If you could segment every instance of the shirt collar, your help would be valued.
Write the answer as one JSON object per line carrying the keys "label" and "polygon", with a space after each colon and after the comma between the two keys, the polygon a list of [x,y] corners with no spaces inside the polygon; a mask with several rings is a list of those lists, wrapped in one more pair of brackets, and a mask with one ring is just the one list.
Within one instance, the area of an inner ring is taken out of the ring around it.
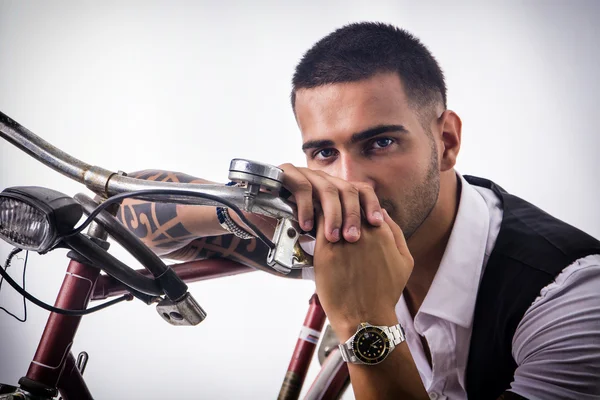
{"label": "shirt collar", "polygon": [[429,290],[415,318],[415,324],[419,325],[419,314],[426,314],[446,320],[466,328],[471,327],[475,305],[490,227],[490,213],[487,205],[482,197],[461,175],[457,174],[462,184],[460,201],[457,213],[450,237],[439,267]]}

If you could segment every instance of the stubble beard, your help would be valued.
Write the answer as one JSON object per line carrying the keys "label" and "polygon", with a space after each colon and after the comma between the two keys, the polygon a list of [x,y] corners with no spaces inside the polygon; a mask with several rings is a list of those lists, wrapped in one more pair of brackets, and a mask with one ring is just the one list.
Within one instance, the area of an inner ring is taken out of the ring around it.
{"label": "stubble beard", "polygon": [[404,235],[407,240],[414,234],[430,215],[436,204],[438,199],[440,187],[440,178],[437,147],[432,139],[432,148],[428,171],[423,181],[417,184],[406,197],[402,200],[403,204],[398,204],[394,200],[382,198],[380,201],[381,207],[385,209],[393,220],[399,225],[402,230]]}

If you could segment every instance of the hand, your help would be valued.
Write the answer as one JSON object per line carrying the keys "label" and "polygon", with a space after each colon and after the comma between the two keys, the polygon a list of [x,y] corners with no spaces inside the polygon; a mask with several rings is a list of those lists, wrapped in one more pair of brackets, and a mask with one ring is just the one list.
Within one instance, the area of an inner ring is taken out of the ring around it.
{"label": "hand", "polygon": [[360,240],[354,243],[343,241],[332,243],[325,237],[324,219],[320,215],[318,222],[314,259],[316,290],[322,305],[339,339],[343,342],[354,333],[358,324],[362,322],[368,322],[374,325],[393,325],[397,323],[395,307],[410,276],[414,262],[406,244],[404,236],[400,228],[384,210],[384,225],[377,227],[365,226]]}
{"label": "hand", "polygon": [[373,226],[379,226],[383,224],[382,210],[377,197],[373,189],[369,184],[361,182],[350,182],[332,176],[321,171],[295,167],[291,164],[283,164],[278,167],[284,170],[283,184],[293,195],[297,205],[299,226],[306,231],[313,230],[315,201],[319,203],[325,217],[324,224],[324,236],[331,242],[336,242],[342,238],[349,242],[355,242],[360,239],[361,227],[361,207],[364,212],[366,220]]}

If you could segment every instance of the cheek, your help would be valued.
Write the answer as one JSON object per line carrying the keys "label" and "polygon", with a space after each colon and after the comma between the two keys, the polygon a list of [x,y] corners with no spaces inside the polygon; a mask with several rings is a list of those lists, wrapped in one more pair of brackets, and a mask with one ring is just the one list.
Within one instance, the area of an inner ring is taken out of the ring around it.
{"label": "cheek", "polygon": [[375,190],[379,199],[387,199],[391,200],[405,198],[413,189],[413,188],[421,182],[426,174],[427,166],[417,157],[404,157],[393,160],[389,160],[376,168],[376,175],[373,176],[375,183]]}
{"label": "cheek", "polygon": [[420,175],[420,171],[424,168],[424,164],[420,158],[416,156],[403,155],[401,156],[384,160],[378,165],[374,166],[373,170],[381,181],[392,182],[405,182],[413,180]]}

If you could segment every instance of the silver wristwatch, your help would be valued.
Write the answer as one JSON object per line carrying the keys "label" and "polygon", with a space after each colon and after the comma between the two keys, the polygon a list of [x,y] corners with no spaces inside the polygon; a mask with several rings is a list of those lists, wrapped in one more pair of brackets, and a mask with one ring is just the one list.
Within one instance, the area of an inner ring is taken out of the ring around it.
{"label": "silver wristwatch", "polygon": [[343,360],[350,363],[373,365],[382,362],[396,346],[405,341],[405,334],[403,329],[400,324],[388,327],[386,326],[374,326],[368,323],[364,322],[357,327],[357,332],[344,343],[338,346],[340,350]]}

